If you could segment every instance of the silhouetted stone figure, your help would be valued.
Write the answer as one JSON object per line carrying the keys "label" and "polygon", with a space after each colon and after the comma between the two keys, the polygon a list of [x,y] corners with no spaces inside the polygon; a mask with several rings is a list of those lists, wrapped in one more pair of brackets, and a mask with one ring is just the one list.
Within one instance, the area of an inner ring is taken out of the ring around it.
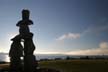
{"label": "silhouetted stone figure", "polygon": [[19,26],[20,27],[19,32],[21,36],[24,40],[24,72],[34,72],[36,69],[35,65],[34,65],[36,61],[34,56],[33,53],[35,49],[35,47],[32,39],[33,35],[34,34],[30,32],[28,25],[30,25],[34,23],[30,20],[29,19],[29,13],[31,13],[27,10],[23,10],[22,13],[22,20],[18,22],[17,26]]}
{"label": "silhouetted stone figure", "polygon": [[[11,63],[10,61],[10,70],[13,72],[21,72],[23,68],[24,70],[22,71],[27,72],[34,72],[35,71],[36,72],[37,62],[36,64],[35,55],[34,57],[33,53],[35,49],[35,46],[33,42],[33,33],[31,33],[29,29],[29,25],[33,24],[32,20],[29,19],[29,14],[30,14],[29,10],[22,10],[22,20],[21,20],[15,25],[19,27],[19,35],[18,35],[12,39],[13,43],[12,42],[11,48],[9,54]],[[24,64],[22,68],[22,65],[20,57],[23,56],[24,57],[24,61],[23,64]],[[21,45],[21,40],[23,40],[23,42],[24,46]],[[24,51],[24,56],[23,54]],[[21,67],[22,69],[20,69]]]}
{"label": "silhouetted stone figure", "polygon": [[22,65],[21,58],[23,55],[23,48],[20,42],[21,40],[19,36],[14,37],[13,39],[10,39],[14,42],[11,44],[10,53],[9,51],[10,63],[10,72],[21,72],[22,70]]}
{"label": "silhouetted stone figure", "polygon": [[[13,41],[11,45],[10,52],[9,50],[10,64],[10,72],[60,72],[52,69],[44,68],[37,69],[38,64],[36,60],[34,55],[33,55],[35,48],[35,46],[33,42],[33,34],[34,33],[30,32],[29,25],[33,24],[32,20],[29,19],[30,12],[28,11],[30,10],[22,10],[22,20],[21,20],[15,25],[19,27],[19,34],[17,35],[12,39],[11,40]],[[22,56],[24,60],[22,62],[21,58]],[[23,42],[23,45],[20,43]]]}

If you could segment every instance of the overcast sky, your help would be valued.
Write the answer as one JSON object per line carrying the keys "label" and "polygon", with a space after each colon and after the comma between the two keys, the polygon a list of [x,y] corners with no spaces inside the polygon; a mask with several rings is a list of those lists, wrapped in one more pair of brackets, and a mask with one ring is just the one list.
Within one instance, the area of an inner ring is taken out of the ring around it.
{"label": "overcast sky", "polygon": [[10,39],[14,37],[14,36],[18,34],[18,27],[16,27],[16,23],[20,20],[21,20],[21,13],[22,9],[26,9],[30,10],[30,19],[33,20],[34,24],[35,25],[30,26],[30,30],[34,33],[34,41],[36,48],[35,53],[50,54],[70,54],[68,55],[85,54],[108,54],[108,1],[106,0],[0,0],[0,52],[8,52],[10,48],[11,43]]}

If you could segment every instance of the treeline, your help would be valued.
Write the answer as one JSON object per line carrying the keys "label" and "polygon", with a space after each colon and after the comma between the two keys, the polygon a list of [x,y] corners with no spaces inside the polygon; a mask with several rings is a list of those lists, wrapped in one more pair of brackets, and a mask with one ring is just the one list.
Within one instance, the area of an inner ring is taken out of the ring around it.
{"label": "treeline", "polygon": [[76,59],[108,59],[108,56],[82,56],[75,58],[67,56],[65,59],[67,60]]}
{"label": "treeline", "polygon": [[40,61],[44,61],[57,60],[74,60],[76,59],[79,60],[77,59],[82,60],[84,59],[89,60],[100,60],[98,59],[108,60],[108,56],[73,56],[75,57],[71,56],[67,56],[64,58],[59,58],[49,59],[47,58],[38,60]]}

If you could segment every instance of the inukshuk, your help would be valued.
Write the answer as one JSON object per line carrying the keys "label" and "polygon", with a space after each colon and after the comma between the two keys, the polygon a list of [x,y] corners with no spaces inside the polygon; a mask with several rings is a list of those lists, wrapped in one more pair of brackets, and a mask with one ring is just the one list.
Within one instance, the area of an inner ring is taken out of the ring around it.
{"label": "inukshuk", "polygon": [[[30,14],[29,10],[22,10],[22,20],[21,20],[15,25],[19,27],[19,34],[17,35],[12,39],[10,39],[14,42],[11,44],[11,48],[9,53],[10,61],[10,71],[13,72],[24,72],[22,71],[27,72],[32,72],[36,71],[37,63],[36,65],[35,55],[34,57],[33,53],[35,49],[35,47],[33,41],[33,33],[31,33],[29,29],[29,25],[33,24],[32,20],[29,19],[29,14]],[[24,60],[22,62],[21,58],[22,56]],[[23,42],[23,46],[22,44],[21,42]]]}

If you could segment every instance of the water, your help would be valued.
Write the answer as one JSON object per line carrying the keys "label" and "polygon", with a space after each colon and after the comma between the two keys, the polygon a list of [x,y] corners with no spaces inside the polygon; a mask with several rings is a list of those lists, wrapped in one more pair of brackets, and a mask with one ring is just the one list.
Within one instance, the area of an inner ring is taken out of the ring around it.
{"label": "water", "polygon": [[[52,59],[59,58],[64,59],[68,56],[66,55],[62,55],[56,54],[36,54],[35,57],[36,55],[36,60],[45,59]],[[0,61],[9,62],[10,61],[9,58],[8,54],[6,53],[0,53]],[[108,55],[103,55],[105,56],[101,55],[92,55],[88,57],[91,58],[107,58],[108,60]],[[77,56],[73,55],[75,56],[69,56],[69,57],[73,58],[78,59],[82,57],[86,57],[84,56],[80,56],[82,55]]]}
{"label": "water", "polygon": [[9,54],[1,53],[0,54],[0,61],[10,62],[8,61],[10,61],[8,55]]}
{"label": "water", "polygon": [[[61,55],[55,55],[57,54],[54,55],[50,54],[52,55],[48,54],[36,54],[38,55],[34,55],[36,56],[36,60],[45,59],[49,59],[62,58],[62,59],[66,57],[67,56]],[[8,54],[2,53],[0,53],[0,61],[2,61],[9,62],[10,60]]]}

